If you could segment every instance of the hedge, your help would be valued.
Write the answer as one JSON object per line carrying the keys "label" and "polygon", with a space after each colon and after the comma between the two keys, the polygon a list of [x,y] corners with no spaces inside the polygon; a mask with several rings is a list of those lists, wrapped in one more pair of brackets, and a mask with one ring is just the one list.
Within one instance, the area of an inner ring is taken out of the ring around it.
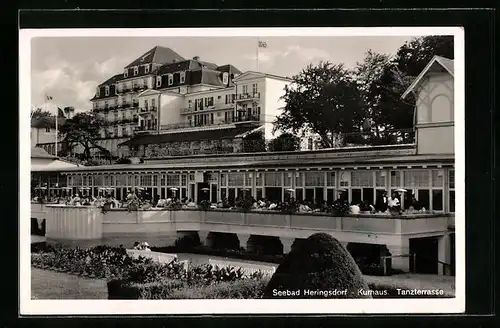
{"label": "hedge", "polygon": [[[269,298],[279,297],[284,298],[318,298],[317,294],[307,294],[303,291],[347,291],[343,294],[330,296],[337,298],[370,298],[357,292],[361,289],[368,290],[368,286],[364,280],[363,276],[351,255],[335,238],[325,233],[318,233],[312,235],[302,242],[296,244],[278,267],[265,290],[264,297]],[[298,293],[288,293],[292,291],[298,291]],[[287,292],[282,294],[279,292]]]}

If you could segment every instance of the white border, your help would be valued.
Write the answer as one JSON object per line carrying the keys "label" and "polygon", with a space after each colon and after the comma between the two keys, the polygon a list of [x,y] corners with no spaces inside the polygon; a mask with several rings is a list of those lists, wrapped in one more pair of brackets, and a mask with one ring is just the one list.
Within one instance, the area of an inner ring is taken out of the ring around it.
{"label": "white border", "polygon": [[[383,314],[398,313],[461,313],[465,311],[465,142],[464,135],[465,127],[464,104],[465,83],[464,76],[464,30],[460,27],[416,27],[360,28],[241,28],[229,29],[223,28],[183,29],[82,29],[20,30],[19,55],[20,110],[19,115],[20,143],[20,246],[20,315],[62,315],[157,314],[257,314],[280,313],[329,314],[342,313],[348,314],[377,313]],[[30,195],[29,185],[30,159],[29,114],[31,107],[31,38],[38,37],[154,37],[192,36],[199,37],[258,36],[263,37],[282,36],[423,36],[426,35],[454,35],[455,107],[456,214],[455,218],[456,232],[456,297],[449,299],[384,299],[362,300],[212,300],[117,301],[111,300],[31,300],[30,227],[29,221],[30,213]]]}

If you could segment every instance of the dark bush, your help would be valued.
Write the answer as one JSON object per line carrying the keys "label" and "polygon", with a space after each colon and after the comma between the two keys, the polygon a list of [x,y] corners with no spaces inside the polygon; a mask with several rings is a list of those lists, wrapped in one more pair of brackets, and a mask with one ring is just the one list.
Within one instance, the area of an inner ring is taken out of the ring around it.
{"label": "dark bush", "polygon": [[200,239],[197,233],[190,233],[176,239],[174,243],[174,247],[179,250],[186,251],[188,251],[195,247],[199,247],[201,244]]}
{"label": "dark bush", "polygon": [[168,295],[168,299],[257,299],[262,298],[264,290],[268,281],[264,279],[256,280],[247,279],[243,280],[239,280],[228,282],[222,282],[214,284],[202,286],[188,287],[177,289],[172,289],[170,295]]}
{"label": "dark bush", "polygon": [[[358,295],[358,289],[369,289],[359,269],[354,260],[341,244],[336,239],[329,235],[324,233],[319,233],[311,236],[304,241],[294,247],[278,267],[265,290],[264,298],[273,298],[273,290],[280,291],[294,291],[299,290],[300,294],[298,298],[322,298],[324,296],[310,295],[304,295],[304,290],[314,291],[318,290],[325,291],[330,291],[335,290],[340,291],[347,290],[347,295],[340,295],[330,296],[333,298],[365,298],[368,296]],[[295,295],[281,297],[284,298],[297,298]]]}

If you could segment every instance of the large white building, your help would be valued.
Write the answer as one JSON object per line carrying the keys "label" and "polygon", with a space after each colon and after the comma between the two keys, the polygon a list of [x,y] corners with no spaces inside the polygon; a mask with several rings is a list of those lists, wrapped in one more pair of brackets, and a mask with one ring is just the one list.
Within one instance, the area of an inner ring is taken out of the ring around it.
{"label": "large white building", "polygon": [[[97,87],[95,96],[91,99],[94,111],[100,113],[110,124],[102,133],[101,145],[107,148],[116,156],[131,156],[131,149],[143,149],[151,145],[163,144],[171,149],[171,140],[180,141],[201,142],[205,139],[204,135],[196,134],[201,131],[224,130],[224,139],[228,141],[247,132],[260,131],[265,139],[271,139],[275,136],[272,123],[285,105],[280,99],[284,92],[284,87],[292,81],[283,77],[251,71],[243,73],[233,66],[228,64],[220,66],[202,60],[197,55],[191,59],[185,59],[171,49],[157,46],[144,54],[125,67],[123,72],[112,77]],[[171,138],[162,135],[182,133]],[[151,134],[157,134],[157,138],[150,138]],[[192,148],[190,145],[183,148]]]}

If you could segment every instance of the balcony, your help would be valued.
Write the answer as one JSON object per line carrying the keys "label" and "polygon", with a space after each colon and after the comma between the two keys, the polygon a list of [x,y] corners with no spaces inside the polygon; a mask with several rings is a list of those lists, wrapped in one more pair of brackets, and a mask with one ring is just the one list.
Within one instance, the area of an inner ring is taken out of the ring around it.
{"label": "balcony", "polygon": [[134,132],[139,133],[155,131],[157,130],[158,126],[154,124],[151,125],[141,126],[136,127],[134,130]]}
{"label": "balcony", "polygon": [[123,94],[133,91],[133,89],[129,88],[123,88],[125,89],[117,90],[117,92],[115,93],[119,94]]}
{"label": "balcony", "polygon": [[210,112],[214,111],[225,110],[233,110],[234,108],[233,104],[220,104],[222,105],[214,106],[216,105],[211,106],[207,106],[195,109],[196,108],[182,108],[180,112],[181,115]]}
{"label": "balcony", "polygon": [[260,92],[256,92],[258,93],[249,94],[249,93],[238,94],[236,98],[236,102],[240,102],[244,101],[255,100],[260,99]]}
{"label": "balcony", "polygon": [[143,107],[139,108],[139,112],[138,110],[139,115],[143,115],[152,113],[157,111],[157,107],[155,106],[150,106],[148,107]]}

